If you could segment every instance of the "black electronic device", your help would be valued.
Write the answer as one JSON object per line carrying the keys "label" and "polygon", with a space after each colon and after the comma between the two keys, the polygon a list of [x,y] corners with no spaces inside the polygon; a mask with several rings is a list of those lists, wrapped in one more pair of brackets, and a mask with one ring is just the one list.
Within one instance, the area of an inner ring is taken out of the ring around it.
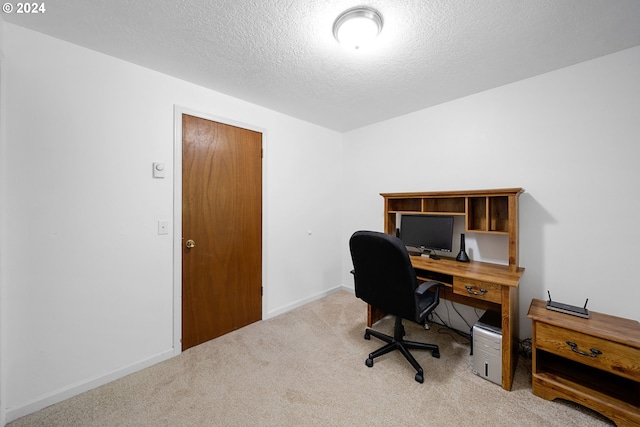
{"label": "black electronic device", "polygon": [[461,234],[460,246],[460,250],[455,260],[459,262],[463,262],[467,263],[471,261],[466,253],[465,246],[465,233]]}
{"label": "black electronic device", "polygon": [[588,301],[588,297],[585,302],[584,307],[580,307],[556,302],[551,300],[550,292],[548,291],[549,300],[547,301],[546,308],[550,310],[572,315],[584,318],[589,318],[590,316],[588,309],[586,308]]}
{"label": "black electronic device", "polygon": [[400,238],[406,246],[418,248],[430,251],[430,258],[435,259],[439,259],[435,251],[451,252],[452,248],[454,217],[445,215],[401,215]]}

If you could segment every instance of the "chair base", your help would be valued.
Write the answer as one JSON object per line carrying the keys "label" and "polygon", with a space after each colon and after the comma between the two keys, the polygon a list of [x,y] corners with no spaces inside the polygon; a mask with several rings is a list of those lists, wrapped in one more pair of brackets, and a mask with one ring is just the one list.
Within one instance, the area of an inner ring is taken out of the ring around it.
{"label": "chair base", "polygon": [[371,329],[366,329],[364,338],[369,340],[371,335],[387,343],[388,344],[371,353],[365,363],[368,367],[372,367],[375,358],[396,350],[399,350],[414,368],[417,372],[415,376],[415,380],[420,383],[424,383],[424,378],[423,369],[409,351],[409,349],[427,350],[432,351],[432,356],[436,358],[440,357],[439,349],[438,345],[404,340],[405,330],[400,317],[396,316],[394,331],[394,337],[390,336]]}

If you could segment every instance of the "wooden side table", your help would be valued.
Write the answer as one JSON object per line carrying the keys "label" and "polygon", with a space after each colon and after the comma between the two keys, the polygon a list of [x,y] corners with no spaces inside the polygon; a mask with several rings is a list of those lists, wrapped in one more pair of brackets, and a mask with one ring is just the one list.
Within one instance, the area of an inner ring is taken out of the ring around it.
{"label": "wooden side table", "polygon": [[560,398],[575,402],[592,409],[611,419],[619,426],[640,426],[640,322],[595,312],[587,319],[547,310],[545,301],[533,299],[527,316],[533,321],[532,352],[532,390],[534,394],[548,400]]}

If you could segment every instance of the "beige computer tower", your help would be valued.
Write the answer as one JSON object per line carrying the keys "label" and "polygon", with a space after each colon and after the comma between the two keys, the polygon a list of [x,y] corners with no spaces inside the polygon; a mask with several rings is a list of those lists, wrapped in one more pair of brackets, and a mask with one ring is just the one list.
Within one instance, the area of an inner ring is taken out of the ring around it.
{"label": "beige computer tower", "polygon": [[500,317],[498,313],[486,312],[472,328],[472,369],[473,373],[499,385],[502,383],[502,332],[501,328]]}

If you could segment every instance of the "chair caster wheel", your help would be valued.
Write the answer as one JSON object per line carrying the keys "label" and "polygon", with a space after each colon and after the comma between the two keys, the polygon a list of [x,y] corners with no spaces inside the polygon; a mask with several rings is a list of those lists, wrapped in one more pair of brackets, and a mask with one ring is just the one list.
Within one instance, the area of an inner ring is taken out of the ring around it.
{"label": "chair caster wheel", "polygon": [[415,376],[415,381],[416,381],[422,384],[424,382],[424,378],[422,373],[421,372],[417,372]]}
{"label": "chair caster wheel", "polygon": [[364,337],[365,340],[370,340],[370,334],[367,332],[365,332]]}
{"label": "chair caster wheel", "polygon": [[366,366],[371,367],[373,366],[373,359],[369,358],[365,361]]}
{"label": "chair caster wheel", "polygon": [[434,350],[432,353],[432,357],[436,358],[440,358],[440,355],[439,350]]}

